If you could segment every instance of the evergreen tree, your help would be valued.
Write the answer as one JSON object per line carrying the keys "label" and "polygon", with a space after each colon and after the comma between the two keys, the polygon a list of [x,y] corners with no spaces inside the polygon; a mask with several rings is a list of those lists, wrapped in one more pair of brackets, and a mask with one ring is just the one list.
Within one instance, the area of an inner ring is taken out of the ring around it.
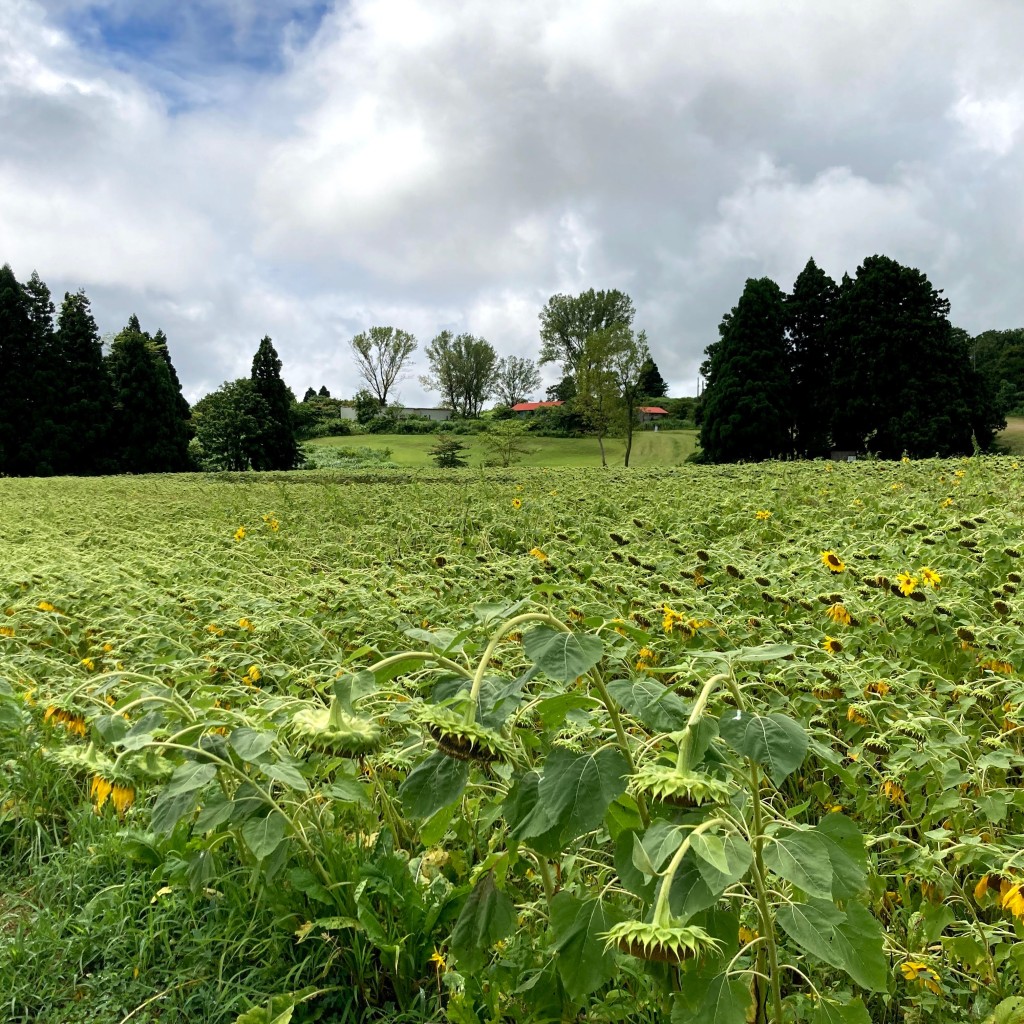
{"label": "evergreen tree", "polygon": [[135,473],[174,472],[190,469],[187,423],[182,419],[179,402],[180,392],[176,389],[166,360],[154,352],[151,339],[139,329],[139,320],[133,314],[128,325],[114,340],[105,362],[113,393],[113,449],[119,472]]}
{"label": "evergreen tree", "polygon": [[899,458],[904,451],[916,457],[970,454],[974,438],[985,448],[1000,424],[989,389],[971,364],[968,346],[955,332],[948,318],[949,303],[921,272],[883,256],[871,256],[858,268],[855,279],[841,290],[832,321],[836,354],[833,436],[837,447],[873,452],[884,458]]}
{"label": "evergreen tree", "polygon": [[262,436],[262,450],[254,455],[252,462],[254,470],[291,470],[299,464],[300,454],[296,443],[291,411],[295,396],[280,377],[281,361],[269,337],[265,336],[261,341],[252,363],[251,377],[257,393],[265,404],[268,418]]}
{"label": "evergreen tree", "polygon": [[250,378],[242,378],[224,384],[216,391],[201,399],[193,409],[202,468],[212,470],[243,471],[258,467],[264,462],[268,431],[272,431],[272,418],[269,408],[258,390],[256,382]]}
{"label": "evergreen tree", "polygon": [[810,259],[795,281],[792,293],[785,298],[786,331],[792,380],[791,405],[793,448],[798,457],[813,458],[827,455],[830,450],[830,428],[834,398],[831,387],[834,360],[830,348],[829,320],[839,293],[836,283]]}
{"label": "evergreen tree", "polygon": [[112,410],[110,383],[103,365],[102,345],[85,291],[65,294],[58,320],[51,363],[52,378],[60,383],[61,400],[54,407],[52,435],[54,439],[52,467],[54,473],[84,475],[113,471],[116,467],[109,448]]}
{"label": "evergreen tree", "polygon": [[28,356],[26,383],[22,397],[29,407],[24,427],[22,451],[26,460],[26,471],[38,475],[48,475],[64,471],[56,468],[61,459],[60,441],[53,427],[63,401],[64,383],[55,357],[54,306],[49,289],[34,270],[28,282],[22,285],[26,298],[29,317],[31,338]]}
{"label": "evergreen tree", "polygon": [[784,294],[770,278],[748,279],[737,306],[723,318],[719,328],[720,340],[707,349],[708,357],[701,369],[706,378],[700,439],[704,459],[711,462],[759,461],[788,455],[790,450],[790,427],[789,408],[790,386],[786,355]]}
{"label": "evergreen tree", "polygon": [[190,423],[191,411],[188,401],[184,398],[180,381],[172,362],[165,334],[162,329],[158,329],[151,342],[152,350],[166,365],[173,389],[176,397],[175,401],[179,417],[185,422],[187,436],[191,438],[193,431]]}
{"label": "evergreen tree", "polygon": [[29,434],[44,426],[38,419],[33,399],[36,382],[36,328],[30,297],[16,279],[11,267],[6,264],[0,269],[0,475],[28,475],[36,472],[36,459]]}
{"label": "evergreen tree", "polygon": [[316,398],[317,394],[316,390],[312,387],[308,387],[303,397],[302,402],[307,403]]}
{"label": "evergreen tree", "polygon": [[328,389],[325,385],[322,385],[317,393],[319,397],[324,398],[329,398],[331,397],[330,393]]}
{"label": "evergreen tree", "polygon": [[668,387],[652,357],[648,358],[643,366],[639,383],[639,394],[647,398],[659,398],[666,397],[668,393]]}

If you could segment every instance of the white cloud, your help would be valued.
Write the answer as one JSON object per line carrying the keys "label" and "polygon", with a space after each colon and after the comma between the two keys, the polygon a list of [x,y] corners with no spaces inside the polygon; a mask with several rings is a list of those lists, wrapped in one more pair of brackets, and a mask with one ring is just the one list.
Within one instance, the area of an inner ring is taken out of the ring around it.
{"label": "white cloud", "polygon": [[[165,66],[146,66],[105,50],[100,32],[75,38],[64,26],[95,0],[7,0],[0,8],[0,253],[23,278],[35,267],[56,292],[85,285],[104,330],[117,330],[134,310],[148,328],[164,327],[185,386],[193,397],[246,370],[261,336],[272,335],[293,388],[325,384],[336,394],[356,390],[345,342],[371,323],[390,323],[412,330],[425,344],[442,326],[484,334],[504,352],[536,352],[538,311],[553,292],[617,286],[631,292],[663,373],[679,394],[692,388],[701,353],[749,276],[772,275],[786,289],[811,255],[835,277],[877,251],[920,267],[954,299],[954,318],[975,330],[1024,324],[1018,281],[1024,271],[1023,102],[1018,71],[1024,12],[1003,0],[938,0],[933,4],[734,0],[689,4],[666,0],[495,3],[491,0],[339,0],[312,37],[298,28],[313,0],[291,5],[223,0],[222,12],[239,45],[278,45],[277,58],[260,65],[188,63],[198,12],[187,0],[171,7],[184,27]],[[125,0],[105,0],[110,17],[129,22],[139,11]],[[429,399],[409,380],[402,396],[413,405]]]}

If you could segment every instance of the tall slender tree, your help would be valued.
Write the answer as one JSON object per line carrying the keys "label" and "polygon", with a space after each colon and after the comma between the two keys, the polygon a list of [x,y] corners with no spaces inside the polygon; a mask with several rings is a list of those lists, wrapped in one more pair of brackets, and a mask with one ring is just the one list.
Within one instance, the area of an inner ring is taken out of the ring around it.
{"label": "tall slender tree", "polygon": [[723,319],[719,328],[720,340],[708,348],[708,357],[701,369],[707,381],[704,396],[700,441],[705,460],[713,462],[757,461],[787,456],[790,451],[790,385],[785,337],[785,310],[783,293],[774,280],[766,278],[748,279],[738,304]]}
{"label": "tall slender tree", "polygon": [[494,396],[499,403],[510,407],[524,401],[529,400],[530,396],[541,385],[541,375],[535,363],[531,358],[514,355],[500,358],[496,368],[494,386]]}
{"label": "tall slender tree", "polygon": [[87,475],[113,471],[116,467],[110,447],[111,437],[112,393],[103,362],[102,345],[89,300],[83,290],[75,293],[66,293],[60,310],[51,363],[52,377],[60,382],[61,400],[54,405],[52,427],[54,441],[52,461],[53,472],[61,474]]}
{"label": "tall slender tree", "polygon": [[265,470],[289,470],[295,468],[299,461],[299,450],[296,442],[291,410],[295,400],[294,395],[281,378],[281,362],[269,336],[264,336],[252,361],[251,378],[256,391],[266,406],[268,419],[263,434],[261,449],[253,458],[253,468]]}
{"label": "tall slender tree", "polygon": [[0,475],[29,475],[35,472],[36,462],[28,432],[38,422],[34,405],[34,392],[36,384],[36,333],[29,296],[17,280],[9,263],[0,268]]}
{"label": "tall slender tree", "polygon": [[639,383],[640,395],[646,398],[660,398],[668,396],[668,386],[653,359],[649,355],[642,369]]}
{"label": "tall slender tree", "polygon": [[832,390],[833,356],[831,349],[829,324],[839,290],[835,282],[810,259],[795,281],[792,292],[785,298],[786,334],[792,385],[790,401],[794,453],[803,458],[814,458],[827,455],[831,447],[830,426],[835,397]]}
{"label": "tall slender tree", "polygon": [[410,333],[388,326],[376,326],[351,338],[350,345],[356,363],[357,371],[381,406],[387,406],[388,397],[395,385],[401,378],[405,367],[417,345],[415,337]]}

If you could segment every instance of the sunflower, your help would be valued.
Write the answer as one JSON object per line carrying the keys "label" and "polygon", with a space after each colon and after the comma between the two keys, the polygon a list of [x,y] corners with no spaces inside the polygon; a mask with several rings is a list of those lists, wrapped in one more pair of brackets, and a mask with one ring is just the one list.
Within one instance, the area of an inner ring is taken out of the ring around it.
{"label": "sunflower", "polygon": [[540,562],[544,562],[548,560],[547,554],[541,549],[535,546],[527,553],[531,556],[535,558]]}
{"label": "sunflower", "polygon": [[686,959],[696,957],[705,952],[717,952],[721,945],[702,928],[690,925],[662,924],[632,921],[625,921],[615,925],[605,934],[606,948],[617,947],[622,951],[640,959],[670,963],[679,963]]}
{"label": "sunflower", "polygon": [[839,640],[830,636],[826,635],[822,645],[825,651],[831,654],[840,653],[843,649],[843,645]]}
{"label": "sunflower", "polygon": [[832,572],[837,574],[845,571],[846,565],[836,553],[830,550],[826,550],[821,553],[821,558],[824,565]]}
{"label": "sunflower", "polygon": [[941,979],[939,974],[933,969],[925,964],[915,961],[908,960],[903,963],[900,968],[904,978],[908,981],[915,981],[924,988],[937,995],[941,994]]}
{"label": "sunflower", "polygon": [[238,527],[238,528],[233,535],[235,541],[240,541],[244,540],[247,531],[244,525]]}
{"label": "sunflower", "polygon": [[771,518],[772,512],[768,510],[758,510],[755,514],[756,519],[760,521],[766,521]]}
{"label": "sunflower", "polygon": [[835,603],[830,605],[826,611],[826,615],[833,623],[844,625],[850,625],[852,621],[852,617],[846,607],[841,603]]}
{"label": "sunflower", "polygon": [[522,505],[522,501],[517,497],[513,498],[511,504],[513,509],[517,510],[521,509]]}
{"label": "sunflower", "polygon": [[919,570],[921,577],[921,581],[927,586],[933,588],[937,588],[941,582],[941,576],[929,567],[921,567]]}
{"label": "sunflower", "polygon": [[898,590],[905,596],[911,595],[915,590],[919,582],[917,578],[905,572],[897,573],[896,579]]}

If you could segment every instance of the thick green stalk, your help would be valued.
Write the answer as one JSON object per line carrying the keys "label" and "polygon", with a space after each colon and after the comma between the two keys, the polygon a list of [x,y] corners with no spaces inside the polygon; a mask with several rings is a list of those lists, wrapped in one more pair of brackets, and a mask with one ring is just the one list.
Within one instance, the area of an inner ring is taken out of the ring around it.
{"label": "thick green stalk", "polygon": [[715,827],[727,825],[726,819],[716,817],[701,823],[691,830],[678,848],[662,877],[662,881],[652,915],[653,924],[670,924],[669,905],[669,892],[676,872],[683,858],[690,848],[694,837]]}
{"label": "thick green stalk", "polygon": [[730,678],[729,673],[723,673],[712,676],[704,684],[691,711],[680,742],[678,748],[677,768],[681,771],[689,770],[691,766],[692,748],[694,734],[714,691],[720,683]]}

